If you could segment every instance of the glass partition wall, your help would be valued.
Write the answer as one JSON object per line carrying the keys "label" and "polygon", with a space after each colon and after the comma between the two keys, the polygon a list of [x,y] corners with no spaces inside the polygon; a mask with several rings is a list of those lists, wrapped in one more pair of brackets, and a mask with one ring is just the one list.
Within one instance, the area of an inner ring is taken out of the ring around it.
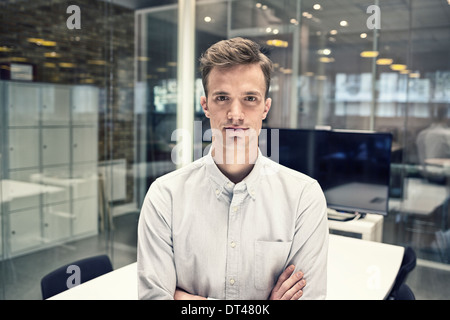
{"label": "glass partition wall", "polygon": [[[129,35],[134,33],[134,11],[114,4],[110,1],[77,1],[75,6],[71,1],[1,1],[0,6],[0,152],[0,205],[1,203],[0,299],[41,299],[40,279],[56,268],[83,258],[106,253],[116,268],[136,260],[136,243],[135,226],[138,214],[134,200],[134,180],[132,167],[135,155],[134,120],[134,38]],[[123,226],[122,221],[128,221],[128,227]]]}

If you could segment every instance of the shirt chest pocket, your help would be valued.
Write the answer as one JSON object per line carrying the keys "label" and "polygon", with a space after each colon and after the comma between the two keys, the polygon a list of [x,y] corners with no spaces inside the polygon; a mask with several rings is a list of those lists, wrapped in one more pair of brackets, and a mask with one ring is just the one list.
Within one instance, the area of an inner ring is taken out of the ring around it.
{"label": "shirt chest pocket", "polygon": [[292,242],[268,241],[255,241],[255,285],[256,289],[263,290],[272,289],[274,286],[278,277],[283,270],[289,254]]}

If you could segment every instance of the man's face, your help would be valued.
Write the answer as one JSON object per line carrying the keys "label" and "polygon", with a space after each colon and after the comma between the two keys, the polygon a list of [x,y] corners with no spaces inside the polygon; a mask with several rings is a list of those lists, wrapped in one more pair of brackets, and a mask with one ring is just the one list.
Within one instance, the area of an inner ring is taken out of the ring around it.
{"label": "man's face", "polygon": [[206,116],[210,121],[211,127],[216,144],[218,146],[217,142],[223,141],[223,148],[238,150],[245,146],[246,155],[248,155],[249,148],[257,147],[257,138],[260,132],[262,125],[262,120],[266,118],[271,105],[271,98],[265,99],[266,86],[264,76],[259,64],[249,64],[247,65],[240,65],[229,68],[222,68],[214,67],[211,71],[208,78],[208,97],[201,97],[201,104]]}

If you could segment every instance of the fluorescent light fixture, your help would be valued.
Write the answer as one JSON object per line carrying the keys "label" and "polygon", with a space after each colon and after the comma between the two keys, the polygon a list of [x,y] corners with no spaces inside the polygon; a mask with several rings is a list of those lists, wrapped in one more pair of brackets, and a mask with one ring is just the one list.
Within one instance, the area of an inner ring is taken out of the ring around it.
{"label": "fluorescent light fixture", "polygon": [[314,4],[313,7],[314,10],[320,10],[322,8],[320,4]]}
{"label": "fluorescent light fixture", "polygon": [[374,58],[378,56],[379,54],[379,52],[377,51],[364,51],[360,53],[360,56],[364,58]]}
{"label": "fluorescent light fixture", "polygon": [[73,68],[77,65],[75,64],[66,62],[63,62],[59,63],[59,66],[63,68]]}
{"label": "fluorescent light fixture", "polygon": [[385,58],[379,58],[378,60],[377,58],[376,64],[379,65],[391,65],[393,63],[393,59]]}
{"label": "fluorescent light fixture", "polygon": [[48,58],[59,58],[61,55],[55,52],[47,52],[43,54],[45,55],[44,56]]}
{"label": "fluorescent light fixture", "polygon": [[101,65],[106,65],[106,61],[104,60],[88,60],[88,64]]}
{"label": "fluorescent light fixture", "polygon": [[325,63],[330,63],[335,61],[335,59],[331,57],[320,57],[319,60],[320,62]]}
{"label": "fluorescent light fixture", "polygon": [[395,71],[399,71],[404,70],[408,67],[407,66],[403,64],[391,64],[390,68]]}
{"label": "fluorescent light fixture", "polygon": [[288,42],[283,40],[275,39],[271,39],[273,40],[267,40],[266,43],[267,45],[277,47],[281,47],[285,48],[288,47]]}
{"label": "fluorescent light fixture", "polygon": [[360,38],[364,39],[367,38],[367,33],[361,33],[360,36]]}
{"label": "fluorescent light fixture", "polygon": [[346,20],[342,20],[341,22],[340,20],[340,26],[346,27],[347,25],[348,27],[348,22]]}
{"label": "fluorescent light fixture", "polygon": [[21,57],[11,57],[10,60],[16,62],[26,62],[27,60],[27,58]]}
{"label": "fluorescent light fixture", "polygon": [[51,41],[39,38],[27,38],[27,41],[31,43],[35,43],[36,45],[49,46],[56,46],[56,42],[55,41]]}

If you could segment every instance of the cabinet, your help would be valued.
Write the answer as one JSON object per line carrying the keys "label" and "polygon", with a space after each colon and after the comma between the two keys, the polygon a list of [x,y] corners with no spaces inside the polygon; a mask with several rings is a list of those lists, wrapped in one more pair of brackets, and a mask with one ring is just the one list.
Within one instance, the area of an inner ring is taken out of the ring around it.
{"label": "cabinet", "polygon": [[98,168],[98,104],[99,88],[86,85],[65,85],[4,81],[0,81],[0,179],[1,229],[2,257],[12,257],[68,241],[98,234]]}

